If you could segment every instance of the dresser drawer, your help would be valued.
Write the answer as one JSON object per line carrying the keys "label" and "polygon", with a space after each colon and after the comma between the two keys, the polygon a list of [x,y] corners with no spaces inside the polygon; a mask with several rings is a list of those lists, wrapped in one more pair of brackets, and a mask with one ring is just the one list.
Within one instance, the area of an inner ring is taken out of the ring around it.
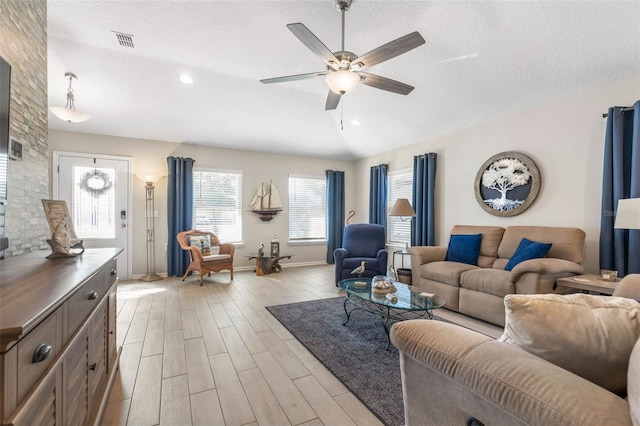
{"label": "dresser drawer", "polygon": [[104,267],[104,273],[106,277],[106,287],[107,291],[117,279],[117,259],[113,259],[107,263]]}
{"label": "dresser drawer", "polygon": [[17,346],[17,389],[18,401],[24,397],[40,377],[46,372],[61,350],[62,342],[61,331],[58,329],[61,324],[61,314],[59,309],[49,316],[35,328],[27,334],[24,338],[20,340]]}
{"label": "dresser drawer", "polygon": [[71,337],[87,317],[92,310],[96,307],[107,291],[107,286],[106,281],[107,275],[105,271],[108,268],[103,268],[84,284],[71,296],[67,302],[68,308],[68,337]]}

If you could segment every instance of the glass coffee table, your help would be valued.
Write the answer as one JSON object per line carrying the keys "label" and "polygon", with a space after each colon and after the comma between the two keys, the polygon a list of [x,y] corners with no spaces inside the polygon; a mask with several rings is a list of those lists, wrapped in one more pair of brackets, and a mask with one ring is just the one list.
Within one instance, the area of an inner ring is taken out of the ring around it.
{"label": "glass coffee table", "polygon": [[[338,285],[346,293],[343,305],[347,320],[342,324],[347,326],[352,312],[359,310],[363,310],[373,314],[380,318],[387,337],[387,344],[385,349],[389,348],[390,342],[389,333],[393,324],[400,321],[420,318],[429,319],[433,318],[432,310],[444,307],[445,301],[440,297],[434,294],[429,297],[420,296],[421,291],[414,291],[413,286],[398,282],[392,283],[397,290],[391,293],[396,299],[391,301],[385,294],[373,292],[371,286],[371,278],[354,278],[340,281]],[[356,287],[355,282],[365,282],[367,287]]]}

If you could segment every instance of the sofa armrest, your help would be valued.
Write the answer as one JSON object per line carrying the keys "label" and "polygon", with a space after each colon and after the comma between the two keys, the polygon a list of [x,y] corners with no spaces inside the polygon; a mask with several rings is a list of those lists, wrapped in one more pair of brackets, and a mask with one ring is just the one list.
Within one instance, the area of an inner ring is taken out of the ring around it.
{"label": "sofa armrest", "polygon": [[617,283],[616,287],[613,293],[613,296],[629,298],[634,299],[640,301],[640,274],[627,274],[621,281]]}
{"label": "sofa armrest", "polygon": [[515,283],[522,274],[529,272],[537,273],[541,275],[556,275],[559,277],[575,274],[580,274],[584,273],[584,268],[579,264],[567,260],[554,258],[542,258],[540,259],[533,259],[522,262],[518,264],[512,269],[510,277],[511,282]]}
{"label": "sofa armrest", "polygon": [[424,264],[437,261],[443,261],[445,258],[447,250],[447,247],[439,246],[417,246],[413,247],[410,247],[408,251],[411,255],[411,261],[414,266],[414,262],[418,265]]}
{"label": "sofa armrest", "polygon": [[442,384],[437,392],[446,392],[439,404],[421,404],[419,408],[407,406],[424,398],[417,399],[414,395],[405,395],[405,412],[409,412],[408,425],[417,423],[416,418],[439,418],[443,424],[463,424],[466,416],[474,416],[486,424],[520,424],[543,425],[560,424],[593,425],[610,424],[631,425],[629,406],[624,399],[574,374],[521,349],[456,325],[439,321],[410,320],[393,324],[390,339],[400,352],[403,387],[403,392],[421,392],[426,395],[433,391],[430,387],[435,380]]}

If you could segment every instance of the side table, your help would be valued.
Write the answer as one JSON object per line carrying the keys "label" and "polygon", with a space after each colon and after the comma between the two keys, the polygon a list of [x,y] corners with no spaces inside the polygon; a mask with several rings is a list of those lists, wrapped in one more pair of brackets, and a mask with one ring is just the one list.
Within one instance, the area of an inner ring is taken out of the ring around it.
{"label": "side table", "polygon": [[[397,250],[393,252],[392,265],[392,269],[396,275],[396,279],[401,282],[411,285],[412,284],[411,269],[404,268],[404,257],[412,255],[408,252],[403,250]],[[400,255],[401,259],[401,268],[396,268],[395,260],[396,255]]]}
{"label": "side table", "polygon": [[289,259],[294,255],[263,256],[253,255],[246,256],[249,260],[256,259],[256,276],[263,276],[271,273],[272,272],[278,272],[282,270],[282,266],[279,264],[279,260],[286,258]]}
{"label": "side table", "polygon": [[612,295],[620,279],[617,279],[615,282],[602,280],[599,275],[589,274],[579,275],[557,279],[557,284],[576,289],[583,290],[590,292]]}

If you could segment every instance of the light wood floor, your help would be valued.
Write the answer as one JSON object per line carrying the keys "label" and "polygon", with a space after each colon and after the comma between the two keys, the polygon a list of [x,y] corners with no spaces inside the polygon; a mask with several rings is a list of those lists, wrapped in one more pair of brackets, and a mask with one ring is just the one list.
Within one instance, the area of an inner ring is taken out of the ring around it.
{"label": "light wood floor", "polygon": [[[257,278],[253,272],[236,272],[232,283],[228,273],[212,274],[200,288],[197,276],[190,277],[183,283],[177,277],[155,282],[123,281],[118,286],[118,343],[123,346],[120,366],[103,421],[103,425],[346,425],[380,425],[380,421],[279,323],[266,310],[264,306],[341,296],[333,281],[333,265],[287,268],[279,273]],[[437,314],[483,332],[499,336],[501,329],[440,309]]]}

